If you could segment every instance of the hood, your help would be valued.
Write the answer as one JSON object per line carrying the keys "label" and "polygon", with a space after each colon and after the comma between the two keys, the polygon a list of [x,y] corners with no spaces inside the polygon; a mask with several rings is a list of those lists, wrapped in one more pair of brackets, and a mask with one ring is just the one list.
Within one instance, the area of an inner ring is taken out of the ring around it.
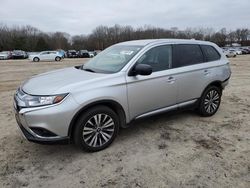
{"label": "hood", "polygon": [[[70,67],[72,68],[67,68],[49,72],[35,76],[28,80],[21,86],[23,91],[29,94],[34,95],[46,95],[61,94],[56,91],[64,87],[66,88],[70,85],[73,85],[77,83],[87,83],[101,79],[106,76],[108,75],[106,74],[102,74],[89,72],[75,68],[76,67]],[[66,93],[71,91],[64,91]]]}

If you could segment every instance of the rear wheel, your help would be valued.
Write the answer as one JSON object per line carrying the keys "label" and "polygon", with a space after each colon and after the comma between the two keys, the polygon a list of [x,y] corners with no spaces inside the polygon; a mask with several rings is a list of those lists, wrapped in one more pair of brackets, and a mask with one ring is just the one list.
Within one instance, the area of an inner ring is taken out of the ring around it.
{"label": "rear wheel", "polygon": [[75,129],[74,132],[74,138],[75,144],[79,146],[81,149],[89,151],[98,151],[104,149],[110,145],[112,143],[116,136],[118,132],[119,128],[119,120],[117,115],[114,111],[109,108],[105,106],[97,106],[92,108],[87,111],[80,117],[76,123]]}
{"label": "rear wheel", "polygon": [[215,86],[209,86],[203,93],[200,99],[198,110],[200,115],[205,116],[210,116],[214,115],[217,111],[220,105],[221,100],[222,90],[219,88]]}
{"label": "rear wheel", "polygon": [[33,59],[34,62],[39,62],[41,60],[37,57],[36,57],[34,58]]}
{"label": "rear wheel", "polygon": [[57,56],[55,59],[55,61],[60,61],[61,59],[61,58]]}

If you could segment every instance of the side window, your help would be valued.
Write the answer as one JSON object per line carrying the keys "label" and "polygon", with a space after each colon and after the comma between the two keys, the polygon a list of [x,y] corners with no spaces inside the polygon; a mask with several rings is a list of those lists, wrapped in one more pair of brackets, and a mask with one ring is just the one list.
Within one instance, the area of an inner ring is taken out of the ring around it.
{"label": "side window", "polygon": [[206,59],[206,62],[215,61],[220,59],[220,55],[214,47],[207,45],[201,45],[202,50]]}
{"label": "side window", "polygon": [[152,66],[153,73],[154,72],[155,72],[169,69],[171,65],[172,59],[172,49],[171,45],[163,45],[165,46],[161,46],[155,47],[146,52],[144,55],[142,55],[138,61],[138,63],[143,64],[147,64]]}
{"label": "side window", "polygon": [[172,67],[175,68],[180,67],[197,64],[203,62],[203,55],[199,45],[191,44],[176,44],[178,45],[173,45],[173,63]]}

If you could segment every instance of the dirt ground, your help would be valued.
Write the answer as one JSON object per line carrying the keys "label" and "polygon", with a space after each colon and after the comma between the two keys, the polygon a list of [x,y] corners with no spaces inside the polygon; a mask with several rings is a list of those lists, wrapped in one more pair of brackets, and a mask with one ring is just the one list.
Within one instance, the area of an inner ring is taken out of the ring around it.
{"label": "dirt ground", "polygon": [[203,118],[190,111],[180,112],[176,114],[165,114],[139,121],[129,128],[121,130],[117,138],[111,146],[105,150],[95,153],[85,153],[73,145],[40,145],[26,141],[19,133],[12,109],[12,100],[15,89],[25,80],[33,75],[54,69],[82,64],[85,59],[66,59],[61,62],[46,62],[32,63],[27,60],[5,61],[0,61],[0,187],[131,187],[171,187],[175,188],[182,187],[240,187],[245,188],[250,187],[250,55],[230,59],[232,71],[232,76],[229,85],[224,92],[221,107],[215,116],[207,118]]}

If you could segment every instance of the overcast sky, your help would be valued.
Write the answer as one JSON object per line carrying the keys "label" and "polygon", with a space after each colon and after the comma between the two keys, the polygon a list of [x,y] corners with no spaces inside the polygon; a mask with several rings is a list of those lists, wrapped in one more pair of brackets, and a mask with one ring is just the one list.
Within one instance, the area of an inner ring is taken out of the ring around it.
{"label": "overcast sky", "polygon": [[136,27],[149,25],[166,28],[177,27],[180,29],[184,29],[188,27],[212,27],[217,29],[224,27],[231,29],[247,27],[250,28],[250,0],[86,0],[0,0],[0,23],[10,25],[31,25],[43,31],[50,32],[60,31],[67,32],[71,34],[88,34],[97,26],[102,25],[113,26],[114,24],[129,25]]}

